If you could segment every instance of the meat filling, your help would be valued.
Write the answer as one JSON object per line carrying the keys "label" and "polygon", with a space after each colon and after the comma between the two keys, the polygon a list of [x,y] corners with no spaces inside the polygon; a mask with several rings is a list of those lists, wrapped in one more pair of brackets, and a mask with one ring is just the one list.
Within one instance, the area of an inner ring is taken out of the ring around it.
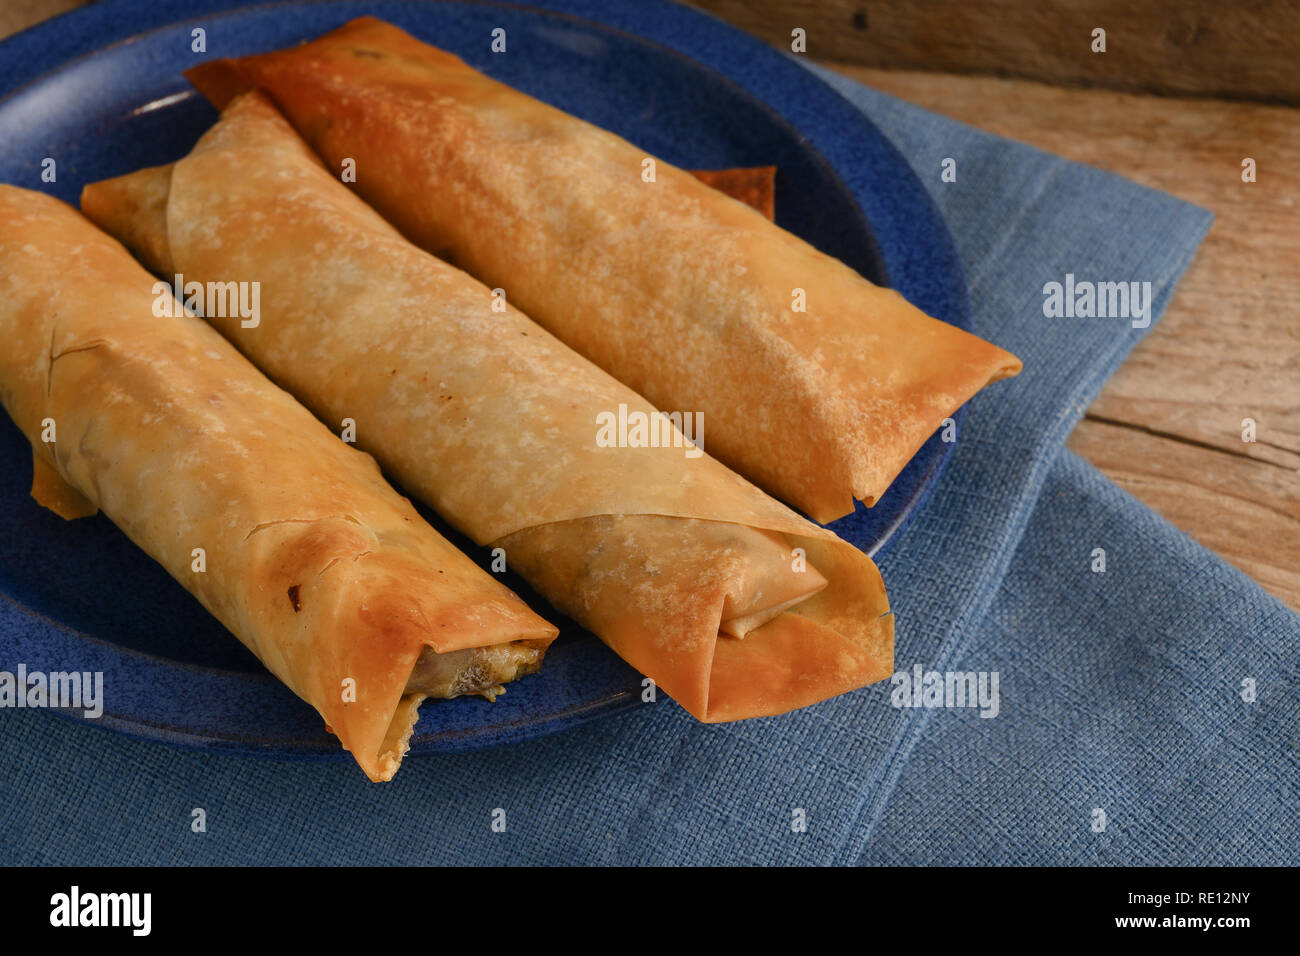
{"label": "meat filling", "polygon": [[505,691],[504,684],[538,671],[546,648],[533,642],[520,641],[483,648],[472,648],[438,654],[432,647],[425,647],[416,662],[405,689],[406,694],[416,693],[439,698],[450,698],[465,695],[480,695],[492,700]]}

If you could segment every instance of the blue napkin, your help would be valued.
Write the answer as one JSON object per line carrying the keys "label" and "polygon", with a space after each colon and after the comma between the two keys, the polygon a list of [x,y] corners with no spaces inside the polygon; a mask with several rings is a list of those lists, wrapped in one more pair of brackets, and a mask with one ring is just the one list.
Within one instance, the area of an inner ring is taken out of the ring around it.
{"label": "blue napkin", "polygon": [[[1134,183],[968,128],[829,74],[823,74],[892,138],[928,185],[950,224],[969,276],[977,332],[1024,358],[1025,373],[976,397],[938,491],[881,565],[897,615],[897,670],[998,672],[999,711],[893,706],[902,685],[886,682],[790,715],[720,726],[701,726],[667,699],[548,738],[480,753],[409,759],[391,785],[371,785],[347,763],[211,756],[128,739],[40,711],[6,712],[0,743],[0,860],[11,863],[412,863],[1297,862],[1297,695],[1300,621],[1255,585],[1122,493],[1061,445],[1100,386],[1145,331],[1126,319],[1047,318],[1043,308],[1045,282],[1150,281],[1154,315],[1160,314],[1210,223],[1209,213]],[[944,158],[957,159],[957,182],[940,181]],[[191,831],[193,809],[206,811],[206,833]],[[1106,549],[1106,571],[1094,572],[1096,547]],[[1241,699],[1246,677],[1257,683],[1253,702]]]}

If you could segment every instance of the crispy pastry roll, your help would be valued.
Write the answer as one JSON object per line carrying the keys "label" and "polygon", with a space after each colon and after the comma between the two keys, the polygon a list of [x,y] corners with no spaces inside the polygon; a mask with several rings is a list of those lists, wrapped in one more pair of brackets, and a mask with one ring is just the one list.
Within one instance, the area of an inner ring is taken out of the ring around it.
{"label": "crispy pastry roll", "polygon": [[646,151],[479,73],[455,57],[374,18],[362,18],[307,44],[268,54],[202,64],[185,75],[220,108],[238,91],[255,86],[265,90],[334,171],[346,158],[355,161],[357,192],[411,240],[507,293],[511,301],[560,339],[660,407],[699,409],[710,423],[709,448],[718,458],[822,523],[852,512],[855,498],[872,505],[940,423],[984,385],[1019,372],[1020,360],[996,346],[926,315],[896,292],[873,283],[684,171],[657,159],[653,181],[645,181]]}
{"label": "crispy pastry roll", "polygon": [[702,437],[690,412],[671,421],[465,273],[412,245],[329,172],[264,96],[254,92],[234,100],[185,160],[86,187],[81,200],[87,215],[127,243],[159,274],[203,282],[260,281],[262,321],[255,329],[216,314],[208,320],[272,377],[329,422],[354,419],[358,444],[375,454],[395,478],[480,544],[503,548],[508,561],[550,601],[588,628],[702,721],[719,721],[784,712],[881,679],[892,672],[892,622],[879,572],[861,552],[775,501],[685,440]]}
{"label": "crispy pastry roll", "polygon": [[385,482],[372,458],[341,441],[203,322],[185,312],[125,250],[68,206],[44,194],[0,186],[0,400],[34,447],[35,499],[68,519],[101,510],[191,592],[281,680],[317,710],[372,780],[389,780],[400,765],[422,699],[497,692],[501,684],[536,669],[557,631],[423,521],[410,505]]}

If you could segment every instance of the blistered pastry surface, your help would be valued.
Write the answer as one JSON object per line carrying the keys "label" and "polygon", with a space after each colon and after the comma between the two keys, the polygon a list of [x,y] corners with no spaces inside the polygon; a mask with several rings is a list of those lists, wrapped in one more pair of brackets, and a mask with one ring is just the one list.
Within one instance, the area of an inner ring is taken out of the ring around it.
{"label": "blistered pastry surface", "polygon": [[[717,457],[822,522],[851,512],[854,497],[874,502],[942,420],[989,382],[1017,373],[1020,360],[990,343],[923,314],[894,291],[876,286],[748,208],[622,139],[506,86],[383,22],[365,17],[301,47],[229,62],[231,75],[265,88],[333,169],[346,157],[358,163],[357,191],[414,241],[449,258],[493,287],[505,288],[513,302],[583,355],[662,408],[700,410],[714,426],[707,443]],[[644,162],[655,163],[654,182],[643,180]],[[794,311],[796,290],[802,290],[805,311]]]}
{"label": "blistered pastry surface", "polygon": [[[158,315],[154,280],[123,249],[67,206],[47,196],[0,185],[0,397],[44,464],[80,495],[104,512],[243,641],[281,680],[317,708],[372,777],[411,667],[424,645],[447,649],[553,635],[550,627],[437,533],[385,482],[372,458],[344,444],[205,324],[189,314]],[[343,680],[356,682],[356,701],[344,700]],[[54,442],[41,441],[47,423],[54,423]],[[48,470],[38,483],[46,496],[52,479]]]}

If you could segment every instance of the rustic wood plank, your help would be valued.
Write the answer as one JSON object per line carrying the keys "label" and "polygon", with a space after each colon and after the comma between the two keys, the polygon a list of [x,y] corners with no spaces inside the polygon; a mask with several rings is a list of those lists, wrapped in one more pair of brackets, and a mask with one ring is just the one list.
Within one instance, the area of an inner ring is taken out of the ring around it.
{"label": "rustic wood plank", "polygon": [[[1300,610],[1300,109],[1212,100],[1174,99],[1052,87],[1026,81],[871,69],[829,64],[859,81],[981,128],[1128,176],[1211,209],[1218,218],[1162,320],[1103,389],[1068,444],[1134,495],[1248,573],[1292,607]],[[1241,162],[1247,155],[1257,161],[1257,183],[1242,183]],[[1257,422],[1257,442],[1242,441],[1242,419],[1249,417]]]}
{"label": "rustic wood plank", "polygon": [[87,0],[4,0],[0,7],[0,40],[45,20],[86,5]]}
{"label": "rustic wood plank", "polygon": [[1156,437],[1131,427],[1088,419],[1071,436],[1070,448],[1102,467],[1113,481],[1179,526],[1189,530],[1202,543],[1256,579],[1262,586],[1294,607],[1300,606],[1300,564],[1280,562],[1279,557],[1300,555],[1300,486],[1294,468],[1261,465],[1257,460],[1215,453],[1173,438]]}
{"label": "rustic wood plank", "polygon": [[[1294,0],[1254,0],[1239,4],[1216,0],[1158,0],[1139,4],[1128,0],[1055,0],[1045,3],[1022,0],[780,0],[692,0],[697,5],[788,51],[794,28],[806,30],[807,55],[865,66],[1013,76],[1055,83],[1153,92],[1244,98],[1300,105],[1300,4]],[[1106,30],[1106,53],[1092,52],[1094,28]]]}

